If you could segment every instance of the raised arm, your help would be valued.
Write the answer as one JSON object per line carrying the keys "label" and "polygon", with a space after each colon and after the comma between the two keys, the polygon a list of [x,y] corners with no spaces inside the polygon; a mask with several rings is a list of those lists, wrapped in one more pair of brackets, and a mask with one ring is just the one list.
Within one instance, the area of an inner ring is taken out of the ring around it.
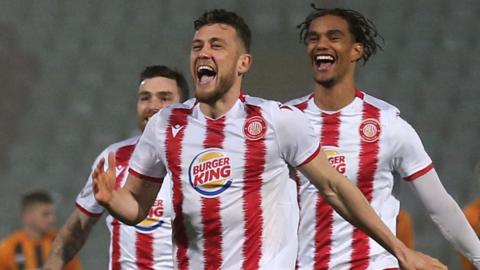
{"label": "raised arm", "polygon": [[409,184],[416,193],[426,208],[429,215],[446,239],[461,253],[466,257],[475,265],[477,269],[480,269],[480,241],[465,217],[461,209],[455,201],[447,192],[443,186],[435,170],[432,170],[416,179]]}
{"label": "raised arm", "polygon": [[301,172],[309,178],[312,184],[316,186],[328,203],[345,219],[365,232],[380,244],[397,258],[402,269],[448,269],[437,260],[408,248],[399,240],[395,236],[381,220],[371,207],[366,199],[356,186],[330,166],[324,153],[321,151],[314,159],[300,167]]}
{"label": "raised arm", "polygon": [[104,164],[105,160],[101,160],[92,173],[93,183],[95,198],[110,214],[124,223],[130,225],[135,225],[144,219],[148,214],[149,210],[152,205],[162,184],[142,179],[129,173],[126,184],[121,189],[115,189],[115,158],[113,153],[109,153],[108,158],[108,169],[104,171]]}
{"label": "raised arm", "polygon": [[43,270],[62,270],[68,262],[70,262],[83,246],[90,233],[91,229],[94,225],[98,221],[99,217],[89,216],[77,209],[75,209],[57,235],[52,245],[52,248],[46,261]]}

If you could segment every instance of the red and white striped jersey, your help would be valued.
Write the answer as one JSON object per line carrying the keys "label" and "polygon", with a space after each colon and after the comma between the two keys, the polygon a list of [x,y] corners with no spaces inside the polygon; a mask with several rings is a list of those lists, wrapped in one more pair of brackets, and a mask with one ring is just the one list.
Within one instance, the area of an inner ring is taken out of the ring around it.
{"label": "red and white striped jersey", "polygon": [[[408,181],[413,180],[432,169],[432,162],[414,129],[400,117],[398,109],[387,103],[357,90],[355,99],[343,109],[333,112],[321,111],[314,102],[313,94],[287,103],[302,110],[308,117],[316,134],[320,138],[322,149],[326,154],[331,165],[357,185],[385,224],[395,233],[396,219],[399,209],[399,201],[391,194],[394,183],[393,171]],[[398,267],[397,260],[372,239],[339,216],[323,199],[312,184],[298,171],[299,181],[300,224],[299,229],[299,252],[297,262],[299,269],[367,269],[378,270]]]}
{"label": "red and white striped jersey", "polygon": [[130,162],[130,172],[144,179],[160,182],[166,171],[170,172],[173,183],[173,206],[174,260],[178,269],[294,269],[298,244],[297,234],[299,213],[296,192],[296,184],[289,176],[288,164],[295,167],[309,161],[317,155],[319,150],[319,139],[313,133],[306,117],[298,109],[275,102],[242,95],[224,116],[214,120],[207,117],[202,113],[195,99],[165,108],[150,119]]}
{"label": "red and white striped jersey", "polygon": [[[166,183],[161,189],[146,219],[135,226],[130,226],[122,223],[110,215],[107,216],[106,221],[107,226],[110,232],[110,256],[109,269],[113,270],[160,269],[173,269],[172,246],[172,237],[171,218],[172,214],[170,181],[165,181]],[[140,136],[136,136],[108,146],[97,158],[92,166],[92,170],[96,167],[101,158],[105,159],[105,169],[108,168],[108,153],[111,152],[115,153],[116,163],[116,188],[122,187],[125,183],[128,175],[128,164],[131,156]],[[77,197],[76,202],[77,208],[88,215],[93,216],[100,216],[105,210],[95,199],[92,187],[92,179],[90,175],[86,184]]]}

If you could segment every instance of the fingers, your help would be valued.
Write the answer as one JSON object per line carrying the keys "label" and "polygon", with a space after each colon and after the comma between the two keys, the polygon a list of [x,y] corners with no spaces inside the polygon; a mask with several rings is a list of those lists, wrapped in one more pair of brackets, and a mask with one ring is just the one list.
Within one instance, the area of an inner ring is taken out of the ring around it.
{"label": "fingers", "polygon": [[115,174],[116,161],[115,160],[115,154],[111,152],[109,152],[108,157],[108,169],[106,169],[110,172],[108,173]]}
{"label": "fingers", "polygon": [[103,167],[106,159],[102,158],[97,165],[93,171],[92,174],[93,185],[94,193],[98,193],[98,179],[100,175],[103,171]]}
{"label": "fingers", "polygon": [[415,253],[420,257],[422,258],[424,262],[421,267],[416,268],[419,269],[429,269],[442,270],[446,270],[448,269],[447,266],[442,263],[437,259],[423,253],[416,251]]}

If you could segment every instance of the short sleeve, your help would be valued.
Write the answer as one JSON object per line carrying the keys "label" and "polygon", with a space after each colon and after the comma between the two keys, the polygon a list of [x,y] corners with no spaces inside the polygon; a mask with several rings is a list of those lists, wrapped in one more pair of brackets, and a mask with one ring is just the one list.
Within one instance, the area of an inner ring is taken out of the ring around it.
{"label": "short sleeve", "polygon": [[431,159],[426,152],[422,143],[418,135],[411,125],[409,124],[399,116],[397,116],[392,136],[395,136],[397,144],[395,148],[394,159],[394,165],[395,169],[405,180],[409,181],[414,180],[430,171],[433,168]]}
{"label": "short sleeve", "polygon": [[130,167],[129,172],[140,178],[160,183],[162,182],[163,178],[166,174],[166,169],[161,157],[161,151],[163,151],[164,139],[164,135],[165,125],[160,117],[161,113],[157,113],[149,120],[143,133],[134,151],[130,160]]}
{"label": "short sleeve", "polygon": [[97,157],[92,166],[91,171],[84,186],[76,198],[76,207],[81,211],[87,215],[92,217],[99,216],[104,212],[104,208],[96,201],[93,190],[93,184],[92,173],[94,169],[98,165],[99,161],[103,158],[106,160],[105,164],[105,168],[109,167],[108,166],[108,152],[105,150]]}
{"label": "short sleeve", "polygon": [[318,154],[320,147],[319,137],[315,136],[313,128],[312,128],[308,119],[301,111],[294,107],[286,105],[281,105],[276,113],[274,122],[276,126],[275,128],[278,142],[281,153],[285,161],[294,167],[297,167],[307,163]]}

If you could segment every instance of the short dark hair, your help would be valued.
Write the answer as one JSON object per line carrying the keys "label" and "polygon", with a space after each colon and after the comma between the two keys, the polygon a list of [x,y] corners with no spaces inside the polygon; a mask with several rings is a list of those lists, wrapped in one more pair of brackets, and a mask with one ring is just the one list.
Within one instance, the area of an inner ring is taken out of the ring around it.
{"label": "short dark hair", "polygon": [[194,21],[194,29],[197,30],[206,25],[218,23],[225,24],[232,26],[236,31],[242,42],[246,51],[250,53],[251,39],[251,32],[248,26],[245,22],[242,17],[237,14],[233,12],[227,11],[223,9],[212,9],[214,10],[205,11],[199,18]]}
{"label": "short dark hair", "polygon": [[163,77],[175,80],[180,90],[180,101],[182,102],[187,99],[189,95],[189,91],[188,84],[185,78],[182,73],[175,69],[162,65],[151,65],[153,66],[148,66],[141,72],[140,77],[140,83],[146,79],[157,77]]}
{"label": "short dark hair", "polygon": [[362,56],[363,64],[367,62],[369,58],[375,54],[378,49],[382,50],[382,47],[376,39],[380,39],[382,43],[384,43],[384,39],[377,30],[375,24],[363,15],[355,10],[338,8],[329,9],[323,8],[318,8],[312,3],[311,6],[314,10],[310,13],[302,23],[297,26],[300,30],[300,41],[306,44],[310,25],[313,20],[322,16],[331,15],[340,17],[346,20],[348,24],[350,33],[353,35],[355,42],[361,43],[364,47],[364,52]]}
{"label": "short dark hair", "polygon": [[26,208],[36,204],[42,203],[47,204],[53,204],[53,200],[50,194],[44,191],[35,191],[26,194],[22,197],[21,204],[22,211],[26,209]]}

